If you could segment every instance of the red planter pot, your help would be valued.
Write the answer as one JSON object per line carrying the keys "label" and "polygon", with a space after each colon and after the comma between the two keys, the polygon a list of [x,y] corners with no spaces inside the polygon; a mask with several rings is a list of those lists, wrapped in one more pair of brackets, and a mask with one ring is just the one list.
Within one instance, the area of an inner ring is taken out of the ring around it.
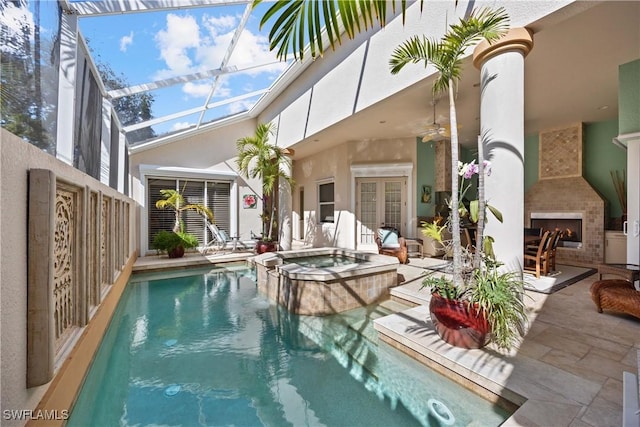
{"label": "red planter pot", "polygon": [[475,349],[482,348],[490,342],[490,327],[488,322],[483,314],[478,312],[476,308],[469,305],[468,301],[452,300],[442,297],[438,293],[433,293],[429,307],[432,321],[439,336],[447,343],[454,346],[469,349]]}
{"label": "red planter pot", "polygon": [[277,242],[271,241],[258,241],[256,245],[256,251],[259,255],[260,254],[267,252],[272,252],[277,251],[278,246]]}
{"label": "red planter pot", "polygon": [[184,256],[185,251],[184,246],[180,245],[173,249],[174,250],[169,250],[167,251],[169,258],[180,258]]}

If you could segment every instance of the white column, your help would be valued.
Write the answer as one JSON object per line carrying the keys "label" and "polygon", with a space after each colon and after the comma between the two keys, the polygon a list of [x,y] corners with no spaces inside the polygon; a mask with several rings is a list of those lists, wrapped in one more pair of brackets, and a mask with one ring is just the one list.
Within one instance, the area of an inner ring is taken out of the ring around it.
{"label": "white column", "polygon": [[[280,179],[278,191],[278,219],[279,245],[281,250],[291,250],[292,246],[292,213],[293,209],[292,202],[291,186],[284,180]],[[281,171],[287,176],[292,177],[292,162],[291,158],[295,151],[291,149],[287,149],[286,151],[290,161],[281,163]]]}
{"label": "white column", "polygon": [[74,134],[75,124],[74,119],[76,70],[77,64],[77,15],[62,13],[61,18],[60,45],[59,84],[58,95],[58,109],[57,124],[56,147],[56,157],[60,160],[68,164],[73,165],[74,157]]}
{"label": "white column", "polygon": [[483,43],[477,46],[474,55],[474,63],[481,71],[481,137],[484,148],[485,159],[491,160],[492,172],[485,180],[485,193],[487,202],[503,213],[504,222],[500,223],[489,213],[484,235],[491,236],[495,239],[494,247],[497,259],[502,262],[510,269],[522,268],[523,260],[524,194],[524,59],[533,46],[531,34],[524,28],[510,29],[506,36],[493,44]]}
{"label": "white column", "polygon": [[[102,105],[102,122],[101,145],[101,157],[100,180],[104,185],[109,185],[110,177],[110,160],[111,130],[111,113],[112,105],[110,100],[106,98],[103,98]],[[118,131],[117,129],[113,129],[114,133]]]}

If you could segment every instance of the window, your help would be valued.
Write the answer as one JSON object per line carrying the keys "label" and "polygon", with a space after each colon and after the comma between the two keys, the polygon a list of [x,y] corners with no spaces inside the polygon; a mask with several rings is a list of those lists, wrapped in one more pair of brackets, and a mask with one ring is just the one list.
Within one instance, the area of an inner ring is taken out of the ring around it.
{"label": "window", "polygon": [[[162,198],[160,189],[175,189],[181,192],[187,203],[202,204],[210,208],[214,216],[214,220],[218,227],[228,233],[230,232],[230,205],[231,183],[210,181],[164,179],[148,178],[148,243],[150,247],[154,235],[161,230],[173,230],[175,218],[173,211],[168,209],[160,210],[155,207],[156,201]],[[182,221],[185,232],[194,234],[202,246],[212,239],[202,216],[192,211],[185,211],[182,215]]]}
{"label": "window", "polygon": [[334,223],[334,182],[318,184],[319,204],[319,223]]}

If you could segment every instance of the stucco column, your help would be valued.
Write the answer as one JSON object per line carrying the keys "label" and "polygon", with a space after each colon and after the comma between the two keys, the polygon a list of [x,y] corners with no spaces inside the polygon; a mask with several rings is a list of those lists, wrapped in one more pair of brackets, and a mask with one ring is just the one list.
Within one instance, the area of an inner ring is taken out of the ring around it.
{"label": "stucco column", "polygon": [[[286,181],[281,179],[279,183],[278,194],[278,221],[279,245],[281,250],[291,250],[292,246],[292,210],[293,212],[292,201],[291,187]],[[292,161],[291,157],[296,153],[293,149],[284,149],[285,155],[289,158],[289,162],[285,162],[281,163],[281,171],[286,175],[290,177],[292,176]]]}
{"label": "stucco column", "polygon": [[490,213],[484,234],[495,238],[494,247],[497,259],[506,264],[509,269],[521,268],[523,260],[524,194],[524,59],[533,47],[532,33],[524,28],[513,28],[502,38],[492,44],[483,41],[475,49],[473,57],[474,65],[481,70],[481,139],[484,146],[485,159],[491,160],[492,174],[485,179],[485,192],[487,202],[503,213],[504,223],[499,223]]}

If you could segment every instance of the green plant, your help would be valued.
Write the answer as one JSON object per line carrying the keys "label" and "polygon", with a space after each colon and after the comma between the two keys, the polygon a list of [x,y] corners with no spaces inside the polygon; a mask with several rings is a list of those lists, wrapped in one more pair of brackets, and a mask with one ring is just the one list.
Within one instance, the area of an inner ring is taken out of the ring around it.
{"label": "green plant", "polygon": [[[475,10],[467,17],[462,19],[456,24],[452,24],[442,39],[438,41],[429,39],[425,37],[414,36],[395,49],[390,60],[391,74],[397,74],[409,63],[422,63],[426,66],[430,64],[434,66],[440,75],[435,79],[432,89],[434,95],[442,91],[448,91],[450,111],[451,143],[451,171],[458,171],[459,156],[456,105],[456,86],[461,77],[462,68],[462,59],[467,49],[484,39],[491,43],[501,37],[506,31],[508,17],[504,9],[500,8],[495,11],[485,7],[479,11]],[[453,280],[456,285],[462,285],[462,247],[460,239],[460,217],[458,209],[451,209],[450,221],[453,243]],[[457,173],[452,173],[451,188],[451,201],[450,206],[455,207],[459,206],[458,177]],[[480,213],[484,208],[484,201],[481,200]]]}
{"label": "green plant", "polygon": [[275,194],[276,184],[283,179],[289,186],[293,186],[293,179],[286,171],[290,170],[290,161],[286,150],[271,143],[269,139],[275,130],[272,123],[262,123],[257,126],[255,135],[238,139],[236,143],[238,154],[236,161],[240,173],[249,178],[261,178],[264,200],[270,199],[271,203],[270,211],[266,210],[263,203],[263,213],[261,217],[263,221],[263,232],[264,240],[272,240],[274,221],[277,225],[277,214],[275,202]]}
{"label": "green plant", "polygon": [[510,349],[517,343],[519,337],[523,336],[527,318],[526,310],[523,298],[524,294],[524,285],[520,275],[512,272],[499,272],[498,264],[493,263],[483,269],[475,269],[473,276],[473,285],[470,289],[469,301],[477,305],[478,310],[484,313],[491,327],[492,340],[499,348]]}
{"label": "green plant", "polygon": [[524,334],[527,317],[524,301],[524,283],[521,279],[519,274],[511,272],[501,272],[499,268],[501,264],[485,256],[483,268],[475,268],[463,274],[464,286],[456,285],[451,279],[444,275],[433,274],[423,280],[422,287],[430,289],[431,293],[436,293],[445,299],[464,301],[469,302],[468,306],[486,319],[490,326],[492,340],[498,348],[511,349]]}
{"label": "green plant", "polygon": [[440,225],[441,221],[436,219],[432,222],[423,222],[421,231],[424,236],[432,238],[441,243],[443,242],[443,236],[442,234],[446,227],[446,225]]}
{"label": "green plant", "polygon": [[[260,29],[271,19],[275,19],[269,34],[270,50],[278,49],[278,58],[286,60],[288,53],[292,52],[296,60],[303,60],[308,42],[311,57],[315,58],[323,55],[324,49],[323,40],[327,40],[333,49],[336,43],[341,44],[341,34],[345,32],[349,39],[354,38],[355,34],[365,31],[374,26],[374,21],[382,27],[386,25],[388,8],[391,4],[391,18],[395,16],[397,0],[361,0],[355,1],[333,0],[276,0],[268,9],[260,22]],[[400,6],[403,16],[403,23],[407,7],[407,0],[399,0]],[[257,6],[263,0],[253,0],[253,7]],[[421,10],[424,0],[420,0]]]}
{"label": "green plant", "polygon": [[428,277],[423,280],[421,289],[426,287],[430,289],[431,293],[437,293],[441,296],[448,299],[461,299],[464,297],[466,290],[453,284],[453,282],[442,275],[437,275],[437,273],[433,273]]}
{"label": "green plant", "polygon": [[177,232],[162,230],[154,235],[151,248],[160,251],[164,251],[169,254],[176,249],[181,246],[185,249],[193,248],[197,247],[199,243],[197,237],[189,233]]}
{"label": "green plant", "polygon": [[209,221],[213,222],[214,219],[213,214],[209,208],[201,204],[191,204],[186,202],[182,194],[178,191],[174,189],[162,189],[160,192],[163,198],[156,202],[156,207],[159,209],[170,209],[174,211],[175,217],[173,232],[176,233],[183,231],[181,219],[182,212],[191,210],[207,217]]}

